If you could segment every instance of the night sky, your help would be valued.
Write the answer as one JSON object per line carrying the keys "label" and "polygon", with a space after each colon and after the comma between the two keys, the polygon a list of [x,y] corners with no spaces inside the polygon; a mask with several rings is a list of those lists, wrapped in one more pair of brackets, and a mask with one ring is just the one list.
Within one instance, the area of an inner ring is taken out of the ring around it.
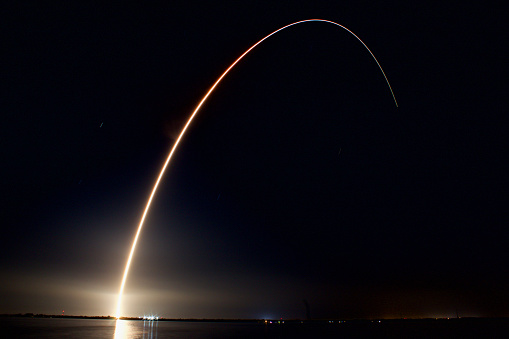
{"label": "night sky", "polygon": [[488,6],[435,7],[428,5],[357,2],[352,6],[336,2],[236,2],[232,5],[168,1],[157,5],[16,2],[1,5],[0,146],[1,166],[0,313],[35,313],[89,315],[113,315],[122,273],[138,222],[155,179],[186,118],[219,75],[249,47],[268,33],[295,21],[314,18],[333,20],[349,28],[368,45],[386,72],[399,104],[397,109],[381,72],[362,44],[340,27],[316,22],[293,26],[264,42],[231,71],[200,111],[167,171],[144,226],[125,290],[122,315],[135,316],[151,313],[170,318],[306,318],[305,299],[310,306],[311,317],[372,318],[475,316],[509,316],[508,176],[507,145],[508,126],[505,35],[507,29],[503,10]]}

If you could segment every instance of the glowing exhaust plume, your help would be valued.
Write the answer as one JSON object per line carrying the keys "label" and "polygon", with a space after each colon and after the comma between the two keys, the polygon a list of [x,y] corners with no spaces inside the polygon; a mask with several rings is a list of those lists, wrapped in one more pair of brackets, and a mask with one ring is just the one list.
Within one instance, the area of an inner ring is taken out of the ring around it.
{"label": "glowing exhaust plume", "polygon": [[130,266],[139,236],[149,209],[162,177],[173,155],[186,131],[194,118],[206,100],[216,87],[231,69],[245,56],[252,50],[265,40],[277,33],[289,27],[299,24],[309,22],[322,22],[332,24],[340,27],[344,29],[356,38],[367,50],[369,52],[381,71],[386,81],[391,93],[397,108],[398,105],[395,96],[388,80],[380,64],[366,44],[355,34],[347,28],[335,22],[321,19],[310,19],[289,24],[271,33],[260,40],[252,46],[233,62],[216,81],[201,100],[189,118],[177,139],[166,160],[162,168],[151,193],[140,221],[126,265],[120,288],[117,305],[116,313],[116,317],[119,318],[123,291]]}

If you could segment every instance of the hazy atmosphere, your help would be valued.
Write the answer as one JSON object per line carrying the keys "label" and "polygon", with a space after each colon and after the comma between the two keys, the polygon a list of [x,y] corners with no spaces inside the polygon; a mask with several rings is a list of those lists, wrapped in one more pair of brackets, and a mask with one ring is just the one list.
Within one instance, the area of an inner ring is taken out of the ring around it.
{"label": "hazy atmosphere", "polygon": [[171,1],[157,5],[15,2],[1,5],[2,58],[0,87],[1,159],[0,313],[29,313],[89,315],[113,315],[126,259],[146,201],[160,169],[189,114],[223,71],[250,46],[276,29],[296,21],[317,18],[331,20],[348,27],[366,43],[383,67],[400,107],[396,106],[381,71],[365,47],[345,29],[316,21],[293,26],[266,40],[233,69],[206,102],[181,144],[164,177],[141,234],[124,293],[122,315],[135,316],[151,313],[170,318],[306,318],[306,301],[312,318],[509,316],[509,297],[507,191],[508,187],[506,79],[502,75],[507,57],[500,46],[506,23],[501,11],[481,6],[435,7],[427,5],[356,2],[354,6],[335,2],[235,2],[231,5]]}

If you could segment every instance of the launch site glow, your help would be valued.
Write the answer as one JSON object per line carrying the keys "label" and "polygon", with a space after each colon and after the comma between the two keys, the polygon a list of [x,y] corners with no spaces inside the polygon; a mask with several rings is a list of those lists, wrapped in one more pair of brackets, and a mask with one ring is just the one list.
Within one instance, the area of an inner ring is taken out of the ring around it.
{"label": "launch site glow", "polygon": [[210,88],[198,104],[190,116],[179,135],[168,156],[161,170],[150,195],[139,223],[126,264],[120,287],[115,315],[116,315],[117,320],[120,316],[122,297],[129,270],[134,253],[144,222],[153,199],[166,169],[183,136],[194,118],[204,103],[217,86],[230,70],[246,55],[265,40],[277,33],[285,29],[298,24],[310,22],[321,22],[335,25],[345,30],[356,38],[366,49],[370,54],[378,66],[384,77],[388,86],[396,106],[398,106],[396,99],[391,86],[380,64],[366,44],[355,34],[347,28],[335,22],[322,19],[309,19],[292,23],[280,28],[264,37],[248,49],[227,68]]}

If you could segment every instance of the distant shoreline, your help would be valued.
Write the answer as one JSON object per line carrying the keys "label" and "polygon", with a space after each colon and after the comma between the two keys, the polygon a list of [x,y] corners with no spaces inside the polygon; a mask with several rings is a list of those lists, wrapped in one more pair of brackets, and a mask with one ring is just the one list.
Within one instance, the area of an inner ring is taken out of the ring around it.
{"label": "distant shoreline", "polygon": [[[191,318],[159,318],[156,320],[147,320],[140,317],[121,317],[120,320],[147,321],[159,321],[182,322],[233,322],[274,324],[309,323],[329,323],[344,324],[348,323],[353,324],[372,323],[385,322],[383,323],[414,322],[434,322],[438,321],[457,322],[483,322],[487,321],[504,322],[509,322],[509,317],[470,317],[448,318],[415,318],[383,319],[313,319],[309,320],[297,319],[235,319]],[[56,315],[28,313],[18,313],[16,314],[0,314],[0,318],[51,318],[74,319],[117,320],[112,316],[89,316],[67,315]]]}

